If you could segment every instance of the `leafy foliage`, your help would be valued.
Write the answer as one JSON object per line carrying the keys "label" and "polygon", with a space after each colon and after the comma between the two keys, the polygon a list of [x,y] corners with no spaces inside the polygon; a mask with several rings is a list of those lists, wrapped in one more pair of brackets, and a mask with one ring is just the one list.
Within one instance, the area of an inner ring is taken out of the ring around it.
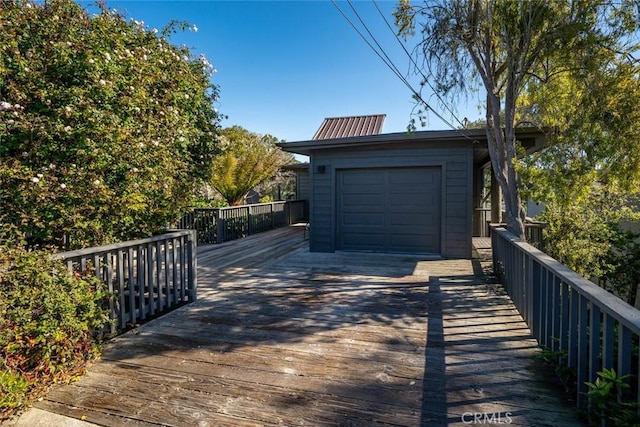
{"label": "leafy foliage", "polygon": [[523,236],[523,213],[520,196],[521,177],[515,165],[517,157],[515,131],[519,117],[517,108],[524,90],[531,84],[545,86],[550,78],[568,71],[588,75],[596,64],[609,65],[612,59],[625,60],[639,48],[633,43],[637,28],[639,11],[632,3],[567,1],[550,2],[541,0],[529,1],[510,0],[506,1],[425,1],[423,5],[413,6],[406,0],[402,0],[395,13],[396,23],[402,35],[412,35],[418,25],[422,39],[416,49],[418,59],[422,61],[418,71],[437,93],[454,97],[461,93],[467,93],[471,86],[480,86],[486,91],[486,128],[492,167],[504,196],[508,228],[517,235]]}
{"label": "leafy foliage", "polygon": [[275,175],[282,166],[293,161],[292,155],[284,152],[274,144],[279,141],[271,135],[260,135],[249,131],[239,126],[234,126],[222,130],[219,139],[222,152],[212,161],[213,177],[211,181],[212,187],[216,189],[232,207],[243,203],[245,197],[252,188],[259,184],[263,183]]}
{"label": "leafy foliage", "polygon": [[595,382],[587,382],[586,384],[589,388],[588,395],[591,405],[589,413],[589,419],[590,425],[625,426],[640,425],[640,415],[638,415],[638,404],[634,402],[625,402],[620,399],[624,391],[630,387],[628,382],[630,375],[620,376],[612,368],[597,372],[598,377]]}
{"label": "leafy foliage", "polygon": [[0,247],[0,418],[9,415],[14,411],[23,407],[52,383],[68,380],[81,371],[89,360],[98,354],[97,334],[109,320],[108,313],[104,303],[108,295],[105,290],[105,285],[88,271],[83,275],[71,275],[61,261],[52,261],[45,251],[28,251],[21,247]]}
{"label": "leafy foliage", "polygon": [[82,247],[149,235],[184,212],[189,203],[195,180],[208,178],[211,159],[216,152],[214,136],[218,126],[218,114],[213,106],[219,91],[210,81],[213,68],[204,57],[195,58],[188,49],[171,45],[167,38],[170,33],[188,27],[176,22],[159,33],[100,5],[100,13],[91,15],[72,0],[54,0],[41,3],[13,0],[0,3],[0,203],[3,207],[0,222],[18,225],[30,238],[30,243],[62,245],[65,234],[71,237],[72,247]]}

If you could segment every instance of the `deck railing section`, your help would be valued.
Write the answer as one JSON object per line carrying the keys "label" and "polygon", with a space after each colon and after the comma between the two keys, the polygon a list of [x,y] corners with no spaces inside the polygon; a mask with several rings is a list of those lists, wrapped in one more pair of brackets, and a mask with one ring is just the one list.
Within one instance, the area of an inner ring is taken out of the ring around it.
{"label": "deck railing section", "polygon": [[130,325],[151,316],[165,312],[185,302],[196,301],[197,295],[196,235],[193,230],[182,230],[144,239],[54,254],[52,258],[64,260],[69,271],[82,273],[92,269],[96,276],[106,283],[110,294],[109,305],[111,320],[111,333],[126,329]]}
{"label": "deck railing section", "polygon": [[492,246],[494,271],[540,345],[547,347],[558,356],[559,361],[574,369],[576,374],[576,401],[578,406],[586,404],[587,382],[595,382],[599,370],[614,368],[618,376],[629,375],[628,382],[630,389],[626,392],[640,403],[638,367],[640,362],[637,352],[640,329],[640,311],[576,273],[534,247],[524,242],[504,229],[496,227],[492,229]]}
{"label": "deck railing section", "polygon": [[294,201],[286,201],[219,208],[195,208],[179,220],[176,225],[179,229],[193,229],[197,231],[198,243],[221,243],[239,238],[306,220],[307,216],[306,200],[296,200]]}

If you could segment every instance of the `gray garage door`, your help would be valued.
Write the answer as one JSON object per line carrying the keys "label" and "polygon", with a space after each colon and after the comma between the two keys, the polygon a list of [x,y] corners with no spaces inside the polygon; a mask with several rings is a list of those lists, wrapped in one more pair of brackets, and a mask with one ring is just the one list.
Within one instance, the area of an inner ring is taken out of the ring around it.
{"label": "gray garage door", "polygon": [[422,167],[420,168],[395,168],[355,169],[339,170],[337,176],[337,248],[344,250],[365,250],[385,252],[440,254],[441,218],[441,167]]}

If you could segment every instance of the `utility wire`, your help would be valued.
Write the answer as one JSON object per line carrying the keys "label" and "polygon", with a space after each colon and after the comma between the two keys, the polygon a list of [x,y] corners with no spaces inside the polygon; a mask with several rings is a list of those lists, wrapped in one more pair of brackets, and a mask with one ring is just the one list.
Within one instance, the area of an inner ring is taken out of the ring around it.
{"label": "utility wire", "polygon": [[454,112],[452,108],[447,105],[432,85],[426,75],[422,71],[415,61],[413,57],[399,38],[397,33],[392,27],[385,16],[382,12],[377,3],[376,0],[371,0],[379,14],[382,18],[389,29],[394,35],[399,44],[402,48],[413,65],[423,78],[423,80],[429,87],[432,91],[434,95],[438,98],[441,104],[461,126],[463,128],[467,128],[458,118]]}
{"label": "utility wire", "polygon": [[353,6],[350,0],[346,0],[368,33],[382,52],[382,54],[375,48],[356,26],[340,7],[335,0],[331,1],[337,9],[357,33],[385,64],[410,90],[413,94],[415,98],[423,104],[437,116],[444,123],[452,129],[458,131],[464,135],[461,131],[454,126],[432,107],[422,98],[421,94],[416,91],[392,62],[377,41]]}

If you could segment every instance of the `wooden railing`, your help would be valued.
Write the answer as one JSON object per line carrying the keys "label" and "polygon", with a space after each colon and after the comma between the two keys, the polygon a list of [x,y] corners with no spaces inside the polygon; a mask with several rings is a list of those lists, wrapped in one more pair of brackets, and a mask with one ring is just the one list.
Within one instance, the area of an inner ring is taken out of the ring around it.
{"label": "wooden railing", "polygon": [[298,222],[305,221],[307,217],[306,200],[297,200],[219,208],[196,208],[184,216],[177,222],[176,227],[180,229],[193,229],[197,231],[198,243],[221,243]]}
{"label": "wooden railing", "polygon": [[502,228],[494,227],[492,231],[492,243],[494,271],[538,342],[558,355],[559,361],[574,369],[576,374],[576,401],[579,406],[586,404],[587,382],[595,382],[599,370],[614,368],[618,376],[629,375],[628,382],[630,389],[626,392],[639,402],[638,352],[638,339],[640,335],[640,311],[559,263],[555,260]]}
{"label": "wooden railing", "polygon": [[109,303],[110,315],[112,320],[111,333],[116,333],[141,320],[167,311],[185,302],[195,301],[197,297],[196,250],[195,232],[191,230],[183,230],[149,238],[54,254],[52,258],[64,260],[70,272],[84,272],[94,269],[95,275],[107,284],[110,295]]}

